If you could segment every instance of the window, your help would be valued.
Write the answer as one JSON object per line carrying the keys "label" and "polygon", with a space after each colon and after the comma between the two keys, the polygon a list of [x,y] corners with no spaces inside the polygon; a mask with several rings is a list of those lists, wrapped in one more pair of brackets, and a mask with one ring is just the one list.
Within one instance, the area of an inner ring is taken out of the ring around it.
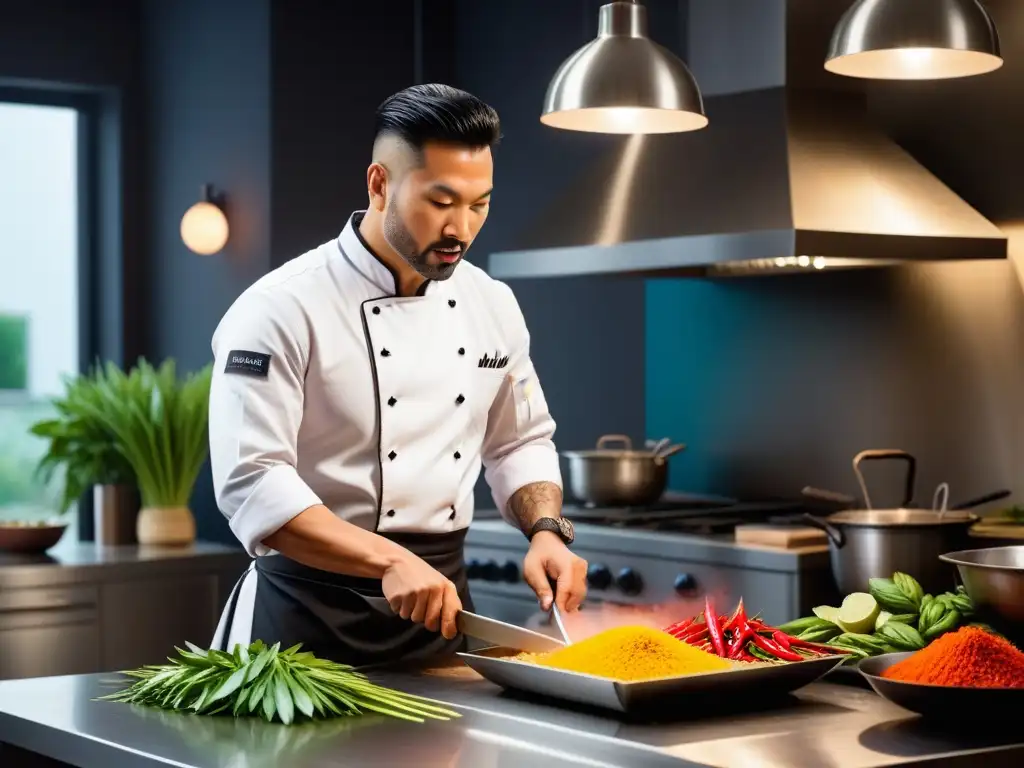
{"label": "window", "polygon": [[[0,519],[34,519],[54,515],[60,488],[45,488],[34,476],[35,466],[46,444],[28,433],[29,426],[54,412],[49,400],[63,391],[63,377],[80,371],[79,296],[79,114],[74,108],[0,102],[0,323]],[[78,517],[72,509],[67,518],[71,523]]]}

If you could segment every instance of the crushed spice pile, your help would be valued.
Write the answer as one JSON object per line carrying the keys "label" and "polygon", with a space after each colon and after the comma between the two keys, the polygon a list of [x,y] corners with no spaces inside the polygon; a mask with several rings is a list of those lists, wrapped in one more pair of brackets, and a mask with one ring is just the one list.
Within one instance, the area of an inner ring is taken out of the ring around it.
{"label": "crushed spice pile", "polygon": [[955,632],[945,634],[920,651],[885,670],[882,677],[898,681],[953,687],[996,688],[1024,688],[1024,654],[1006,640],[977,627],[965,626]]}
{"label": "crushed spice pile", "polygon": [[623,681],[636,681],[733,669],[738,664],[679,641],[663,631],[643,626],[625,626],[608,630],[553,652],[542,654],[519,653],[514,659],[550,667]]}

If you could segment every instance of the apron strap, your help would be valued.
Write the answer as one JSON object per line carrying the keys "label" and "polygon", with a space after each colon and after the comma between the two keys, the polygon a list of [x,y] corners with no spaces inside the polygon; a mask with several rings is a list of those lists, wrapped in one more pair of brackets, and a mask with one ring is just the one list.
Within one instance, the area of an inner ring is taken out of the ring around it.
{"label": "apron strap", "polygon": [[246,568],[242,575],[236,582],[229,599],[225,622],[224,623],[224,630],[218,650],[225,652],[230,652],[227,647],[231,633],[242,583],[250,572],[251,566]]}

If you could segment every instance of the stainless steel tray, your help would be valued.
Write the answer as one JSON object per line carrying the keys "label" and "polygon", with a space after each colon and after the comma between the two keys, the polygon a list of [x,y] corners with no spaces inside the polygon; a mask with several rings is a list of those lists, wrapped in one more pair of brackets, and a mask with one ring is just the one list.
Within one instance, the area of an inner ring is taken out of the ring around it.
{"label": "stainless steel tray", "polygon": [[487,648],[475,652],[458,654],[465,663],[485,678],[503,687],[626,713],[657,711],[664,712],[693,697],[712,696],[716,698],[748,693],[757,701],[776,696],[783,696],[816,681],[841,663],[844,657],[839,656],[782,664],[753,665],[748,668],[703,673],[638,682],[621,682],[581,673],[571,672],[505,658],[517,655],[517,651],[505,648]]}

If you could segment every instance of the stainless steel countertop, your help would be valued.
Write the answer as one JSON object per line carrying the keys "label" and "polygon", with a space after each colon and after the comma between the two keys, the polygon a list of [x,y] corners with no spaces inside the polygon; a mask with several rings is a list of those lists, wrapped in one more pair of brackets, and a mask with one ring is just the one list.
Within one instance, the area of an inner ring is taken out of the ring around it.
{"label": "stainless steel countertop", "polygon": [[185,768],[242,768],[418,765],[427,768],[471,768],[511,766],[712,766],[716,768],[793,768],[955,765],[1020,766],[1024,757],[1024,744],[1014,742],[1020,735],[969,737],[952,729],[930,728],[909,713],[860,688],[830,684],[809,685],[783,707],[687,722],[635,723],[599,712],[568,709],[505,692],[486,681],[390,672],[374,676],[380,682],[449,702],[465,714],[454,721],[416,724],[368,715],[291,727],[269,725],[258,720],[183,715],[91,700],[109,689],[101,684],[109,675],[72,676],[0,682],[0,740],[80,767],[179,766]]}

